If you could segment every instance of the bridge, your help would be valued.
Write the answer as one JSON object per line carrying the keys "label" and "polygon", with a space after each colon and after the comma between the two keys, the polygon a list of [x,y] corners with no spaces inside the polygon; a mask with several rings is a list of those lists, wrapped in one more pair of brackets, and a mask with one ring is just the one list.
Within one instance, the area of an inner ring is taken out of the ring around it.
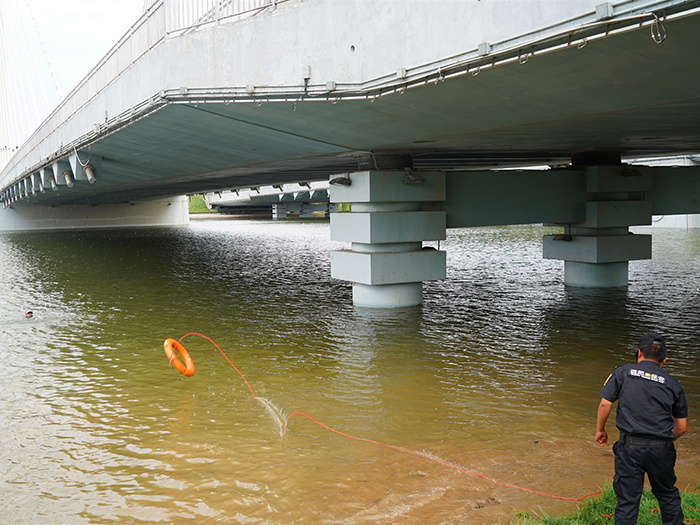
{"label": "bridge", "polygon": [[[0,174],[0,229],[9,230],[185,223],[186,209],[181,195],[300,182],[331,181],[331,202],[351,203],[352,211],[331,216],[331,238],[351,243],[351,249],[332,253],[332,275],[353,282],[353,298],[357,305],[394,307],[421,303],[421,281],[445,278],[445,252],[422,248],[422,241],[443,239],[447,227],[550,222],[563,225],[563,234],[544,238],[544,256],[565,261],[565,283],[574,286],[625,286],[629,260],[651,258],[650,235],[630,235],[629,226],[650,224],[652,215],[700,214],[700,172],[696,166],[629,165],[627,159],[697,154],[700,149],[700,70],[700,0],[571,0],[563,2],[508,0],[497,2],[462,0],[392,2],[319,0],[156,0],[116,45],[16,151]],[[547,166],[537,170],[499,169]]]}
{"label": "bridge", "polygon": [[205,202],[210,209],[214,209],[225,214],[248,215],[279,219],[290,218],[328,218],[330,213],[338,211],[338,205],[330,205],[329,182],[301,182],[296,184],[280,184],[273,186],[266,186],[215,192],[204,195]]}

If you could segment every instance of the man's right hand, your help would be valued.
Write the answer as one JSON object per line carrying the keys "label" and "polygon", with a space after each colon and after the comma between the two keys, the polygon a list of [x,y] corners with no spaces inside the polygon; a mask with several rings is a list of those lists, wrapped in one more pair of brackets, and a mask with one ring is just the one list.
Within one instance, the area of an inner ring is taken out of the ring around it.
{"label": "man's right hand", "polygon": [[597,412],[597,416],[595,442],[600,446],[604,446],[608,441],[608,436],[605,430],[605,425],[612,408],[612,402],[602,397]]}
{"label": "man's right hand", "polygon": [[595,441],[599,446],[603,446],[607,444],[608,442],[608,436],[606,430],[601,430],[603,431],[597,431],[595,437]]}

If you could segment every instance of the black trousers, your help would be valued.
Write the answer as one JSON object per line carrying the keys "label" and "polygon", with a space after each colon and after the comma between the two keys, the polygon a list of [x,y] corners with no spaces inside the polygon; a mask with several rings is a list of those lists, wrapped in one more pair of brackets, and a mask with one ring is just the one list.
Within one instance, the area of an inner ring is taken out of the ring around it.
{"label": "black trousers", "polygon": [[675,486],[676,478],[674,470],[676,458],[676,451],[672,440],[646,440],[622,435],[620,440],[613,445],[615,456],[615,472],[613,487],[617,497],[617,506],[615,512],[615,525],[636,525],[640,500],[643,490],[645,472],[650,480],[652,493],[658,499],[663,525],[683,525],[683,514],[679,491]]}

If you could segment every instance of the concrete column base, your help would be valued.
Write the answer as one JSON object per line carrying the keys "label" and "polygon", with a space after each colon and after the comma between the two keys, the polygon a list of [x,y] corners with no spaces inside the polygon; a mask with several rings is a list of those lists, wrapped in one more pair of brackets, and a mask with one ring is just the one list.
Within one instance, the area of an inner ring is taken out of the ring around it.
{"label": "concrete column base", "polygon": [[394,308],[415,306],[422,304],[422,283],[418,282],[412,283],[389,284],[383,285],[368,285],[357,283],[353,283],[353,305],[361,307],[384,308]]}
{"label": "concrete column base", "polygon": [[628,284],[628,262],[598,263],[586,263],[570,261],[565,261],[565,285],[575,287],[589,287],[602,288],[623,287]]}

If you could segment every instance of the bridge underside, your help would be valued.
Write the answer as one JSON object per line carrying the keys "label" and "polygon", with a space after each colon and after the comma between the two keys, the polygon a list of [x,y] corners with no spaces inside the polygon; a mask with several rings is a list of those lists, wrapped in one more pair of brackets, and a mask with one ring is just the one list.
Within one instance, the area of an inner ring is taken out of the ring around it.
{"label": "bridge underside", "polygon": [[165,89],[131,117],[91,135],[77,151],[82,163],[91,157],[102,160],[95,185],[79,180],[70,188],[58,181],[57,191],[30,194],[13,204],[102,204],[297,181],[324,180],[334,173],[401,167],[429,170],[457,170],[545,164],[567,164],[574,153],[611,152],[627,157],[700,152],[700,70],[696,66],[700,48],[700,14],[665,22],[668,38],[659,45],[652,40],[647,26],[532,55],[489,67],[489,63],[443,78],[440,72],[426,82],[381,93],[368,91],[344,98],[333,94],[286,99],[240,95],[240,90],[179,88]]}

